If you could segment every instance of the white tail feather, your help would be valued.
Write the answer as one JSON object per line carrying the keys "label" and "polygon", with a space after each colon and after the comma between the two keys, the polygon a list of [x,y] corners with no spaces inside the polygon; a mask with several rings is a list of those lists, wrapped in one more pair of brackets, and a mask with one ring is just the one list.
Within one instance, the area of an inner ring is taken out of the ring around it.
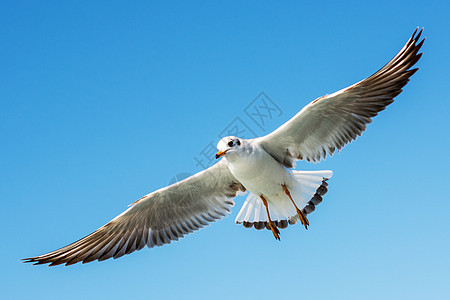
{"label": "white tail feather", "polygon": [[[289,189],[293,199],[299,209],[303,209],[308,203],[322,184],[323,180],[331,178],[334,173],[328,169],[323,171],[292,171],[292,178],[294,179],[294,183]],[[264,221],[268,221],[267,213],[260,197],[250,193],[243,205],[236,218],[236,223],[249,222],[251,223]],[[272,221],[278,221],[294,218],[297,214],[296,209],[287,195],[284,195],[278,199],[267,199],[269,204],[269,211]]]}

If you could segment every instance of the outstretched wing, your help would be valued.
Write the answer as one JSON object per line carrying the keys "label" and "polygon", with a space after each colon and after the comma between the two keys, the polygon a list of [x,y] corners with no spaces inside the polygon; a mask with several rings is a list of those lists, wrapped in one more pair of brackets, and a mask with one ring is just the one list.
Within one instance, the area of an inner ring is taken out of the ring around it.
{"label": "outstretched wing", "polygon": [[402,88],[406,85],[410,77],[419,69],[410,69],[420,58],[422,54],[418,52],[425,40],[419,41],[422,30],[416,36],[417,28],[406,44],[396,56],[378,71],[369,77],[351,86],[332,94],[321,97],[313,101],[305,107],[294,117],[271,133],[258,139],[262,147],[278,161],[289,168],[293,166],[296,159],[317,162],[325,158],[327,153],[331,156],[337,148],[339,150],[362,134],[371,119],[393,102],[395,97],[402,92]]}
{"label": "outstretched wing", "polygon": [[203,171],[184,180],[149,194],[137,201],[131,207],[108,223],[89,235],[65,247],[43,255],[24,259],[28,263],[57,265],[62,264],[70,265],[80,262],[86,263],[96,260],[102,261],[112,257],[116,258],[140,249],[146,245],[150,248],[167,244],[207,225],[227,215],[234,205],[233,199],[239,191],[245,191],[244,187],[235,179],[224,162],[220,162],[215,165]]}

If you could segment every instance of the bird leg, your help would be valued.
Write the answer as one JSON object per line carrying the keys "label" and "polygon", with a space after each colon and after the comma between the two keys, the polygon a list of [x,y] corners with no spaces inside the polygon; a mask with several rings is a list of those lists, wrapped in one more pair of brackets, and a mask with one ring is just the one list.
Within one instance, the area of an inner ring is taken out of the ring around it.
{"label": "bird leg", "polygon": [[297,206],[294,201],[290,193],[285,184],[282,184],[282,186],[286,194],[290,199],[294,205],[296,209],[298,215],[300,219],[302,224],[304,225],[307,230],[308,228],[309,222],[305,215]]}
{"label": "bird leg", "polygon": [[270,228],[274,236],[277,240],[280,240],[279,233],[280,235],[280,232],[277,227],[273,222],[270,217],[268,206],[268,202],[267,201],[262,194],[260,197],[261,198],[264,205],[265,206],[268,217],[269,223]]}

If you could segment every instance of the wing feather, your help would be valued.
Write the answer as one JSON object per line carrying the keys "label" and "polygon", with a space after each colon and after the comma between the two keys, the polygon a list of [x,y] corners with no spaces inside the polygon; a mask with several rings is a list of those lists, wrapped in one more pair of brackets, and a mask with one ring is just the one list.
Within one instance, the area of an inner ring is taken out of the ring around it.
{"label": "wing feather", "polygon": [[50,264],[50,266],[62,264],[70,265],[80,262],[86,263],[96,260],[102,261],[111,258],[117,258],[141,249],[146,245],[150,248],[170,243],[217,220],[226,216],[234,205],[233,199],[239,191],[245,191],[244,187],[235,179],[224,162],[220,162],[206,170],[177,183],[149,194],[137,201],[131,207],[108,223],[89,235],[69,245],[46,254],[25,259],[25,262],[31,262],[35,264]]}
{"label": "wing feather", "polygon": [[402,92],[402,88],[406,85],[410,78],[418,69],[410,69],[420,58],[422,54],[417,54],[424,42],[424,38],[419,42],[422,30],[417,33],[418,28],[398,54],[383,67],[371,76],[351,86],[330,95],[323,96],[313,101],[304,108],[294,117],[273,132],[258,139],[262,147],[278,161],[288,168],[293,167],[296,160],[303,160],[315,162],[325,159],[327,154],[332,155],[336,149],[340,150],[348,143],[354,140],[366,130],[366,125],[372,122],[372,118],[394,101],[394,97]]}

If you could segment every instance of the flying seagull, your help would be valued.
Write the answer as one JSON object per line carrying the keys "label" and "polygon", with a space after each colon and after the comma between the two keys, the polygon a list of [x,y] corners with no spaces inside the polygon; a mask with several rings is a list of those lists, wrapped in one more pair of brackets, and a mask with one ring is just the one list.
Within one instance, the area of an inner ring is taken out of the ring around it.
{"label": "flying seagull", "polygon": [[148,194],[132,204],[128,209],[94,232],[79,240],[62,248],[43,255],[24,259],[35,264],[66,265],[117,258],[141,249],[145,246],[150,248],[171,243],[229,214],[238,192],[250,191],[235,221],[247,228],[269,229],[279,241],[280,230],[299,221],[307,228],[309,224],[307,217],[322,200],[322,196],[327,192],[327,181],[332,175],[332,171],[302,171],[292,170],[296,161],[319,162],[361,135],[373,118],[390,104],[418,69],[411,69],[422,55],[418,53],[425,39],[419,41],[422,31],[417,29],[397,55],[378,71],[366,79],[332,94],[323,96],[311,102],[290,120],[268,135],[253,139],[243,139],[231,136],[222,138],[218,143],[216,158],[221,160],[211,167],[186,179]]}

